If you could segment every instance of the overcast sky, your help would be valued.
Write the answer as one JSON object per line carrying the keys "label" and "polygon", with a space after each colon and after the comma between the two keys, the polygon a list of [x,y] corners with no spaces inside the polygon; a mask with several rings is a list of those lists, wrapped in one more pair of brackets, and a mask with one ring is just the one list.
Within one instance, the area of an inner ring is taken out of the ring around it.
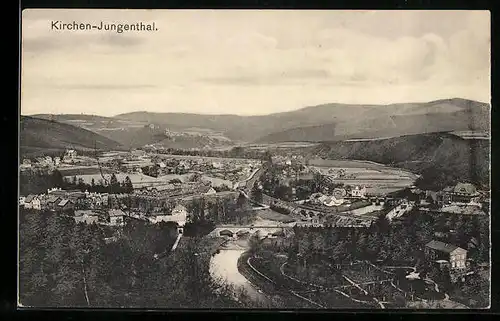
{"label": "overcast sky", "polygon": [[[22,114],[53,113],[80,113],[110,116],[127,112],[137,111],[251,115],[285,111],[330,102],[378,104],[425,101],[444,98],[460,97],[490,102],[490,20],[488,11],[310,11],[160,10],[31,10],[22,12]],[[156,22],[157,32],[69,31],[58,31],[50,29],[52,20],[98,24],[102,21],[119,23]]]}

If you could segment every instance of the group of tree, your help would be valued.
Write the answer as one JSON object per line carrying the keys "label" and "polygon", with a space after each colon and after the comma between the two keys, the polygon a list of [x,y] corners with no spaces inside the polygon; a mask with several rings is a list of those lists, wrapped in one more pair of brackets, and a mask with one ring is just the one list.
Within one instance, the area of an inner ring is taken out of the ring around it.
{"label": "group of tree", "polygon": [[193,223],[209,221],[215,224],[248,224],[254,221],[256,217],[255,211],[251,210],[251,207],[245,197],[241,194],[235,199],[232,197],[218,198],[211,200],[206,200],[203,198],[198,198],[191,201],[186,204],[187,211],[189,214],[189,221]]}
{"label": "group of tree", "polygon": [[96,182],[94,178],[92,180],[90,184],[86,183],[83,178],[74,176],[71,179],[63,177],[60,171],[55,170],[50,173],[32,172],[21,172],[20,177],[20,195],[39,194],[47,192],[47,189],[53,188],[72,189],[78,189],[82,191],[105,193],[132,193],[133,189],[133,185],[129,177],[125,177],[124,181],[119,183],[115,174],[105,174],[105,180],[101,178]]}
{"label": "group of tree", "polygon": [[171,247],[176,235],[175,229],[166,225],[149,225],[139,222],[124,228],[118,241],[106,245],[102,229],[96,225],[75,224],[72,219],[50,213],[33,213],[20,211],[20,248],[19,281],[20,303],[25,306],[44,307],[100,307],[115,308],[122,307],[159,308],[222,308],[241,307],[243,303],[237,303],[232,297],[229,287],[215,283],[209,275],[209,254],[196,255],[201,251],[202,240],[195,238],[185,238],[185,245],[161,259],[155,260],[154,255]]}
{"label": "group of tree", "polygon": [[271,165],[266,168],[260,179],[262,183],[263,191],[266,194],[279,199],[290,201],[294,199],[308,199],[312,194],[320,192],[325,193],[330,192],[334,189],[343,185],[339,183],[335,183],[327,179],[323,174],[315,173],[311,179],[303,178],[288,178],[286,179],[282,177],[283,165]]}
{"label": "group of tree", "polygon": [[82,191],[87,191],[91,192],[104,193],[116,194],[127,193],[133,193],[133,185],[129,176],[126,176],[122,182],[119,182],[115,174],[114,173],[110,175],[105,175],[109,177],[109,181],[107,177],[105,182],[101,178],[97,183],[93,177],[90,184],[86,183],[81,177],[77,179],[74,175],[71,180],[66,178],[61,186],[64,189],[78,189]]}
{"label": "group of tree", "polygon": [[[310,263],[322,259],[327,259],[336,264],[348,263],[354,260],[361,260],[382,261],[388,264],[419,264],[425,260],[424,248],[426,243],[434,239],[438,239],[450,244],[456,245],[468,250],[468,258],[472,258],[477,262],[487,262],[489,258],[489,229],[488,220],[478,216],[461,216],[447,215],[437,216],[413,210],[402,223],[391,224],[384,215],[380,215],[379,219],[369,228],[311,227],[294,227],[293,243],[286,249],[279,249],[287,251],[290,259],[300,257]],[[441,230],[454,232],[444,234],[445,238],[437,238],[433,232]]]}

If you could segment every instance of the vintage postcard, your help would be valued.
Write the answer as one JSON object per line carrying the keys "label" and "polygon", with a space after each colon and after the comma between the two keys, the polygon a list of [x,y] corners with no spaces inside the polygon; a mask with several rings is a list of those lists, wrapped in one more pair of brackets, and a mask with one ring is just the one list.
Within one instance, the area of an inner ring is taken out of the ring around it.
{"label": "vintage postcard", "polygon": [[77,308],[224,309],[230,308],[311,309],[485,309],[490,307],[490,13],[484,11],[134,10],[23,10],[22,14],[21,98],[20,102],[18,300],[19,308]]}

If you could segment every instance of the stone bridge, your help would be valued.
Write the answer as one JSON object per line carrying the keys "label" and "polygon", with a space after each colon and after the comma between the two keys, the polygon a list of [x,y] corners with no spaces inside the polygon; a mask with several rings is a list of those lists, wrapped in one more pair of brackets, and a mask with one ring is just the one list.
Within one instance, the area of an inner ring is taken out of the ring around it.
{"label": "stone bridge", "polygon": [[[266,236],[276,232],[283,232],[284,234],[284,229],[292,227],[290,226],[292,225],[284,224],[283,225],[267,226],[218,226],[208,235],[216,237],[238,237],[239,233],[245,234],[247,233],[251,235],[256,233],[260,233],[261,235]],[[232,235],[229,234],[232,233]]]}

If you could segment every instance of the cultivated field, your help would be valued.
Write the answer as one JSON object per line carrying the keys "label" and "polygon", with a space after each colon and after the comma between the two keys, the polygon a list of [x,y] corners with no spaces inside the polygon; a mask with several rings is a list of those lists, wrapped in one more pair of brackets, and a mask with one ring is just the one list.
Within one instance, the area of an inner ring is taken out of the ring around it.
{"label": "cultivated field", "polygon": [[[308,163],[315,168],[315,170],[327,176],[331,177],[334,182],[340,183],[353,186],[365,186],[368,194],[375,195],[384,195],[413,185],[418,176],[410,172],[397,168],[393,168],[380,164],[372,162],[352,160],[332,160],[315,159]],[[338,177],[340,170],[345,175]]]}

